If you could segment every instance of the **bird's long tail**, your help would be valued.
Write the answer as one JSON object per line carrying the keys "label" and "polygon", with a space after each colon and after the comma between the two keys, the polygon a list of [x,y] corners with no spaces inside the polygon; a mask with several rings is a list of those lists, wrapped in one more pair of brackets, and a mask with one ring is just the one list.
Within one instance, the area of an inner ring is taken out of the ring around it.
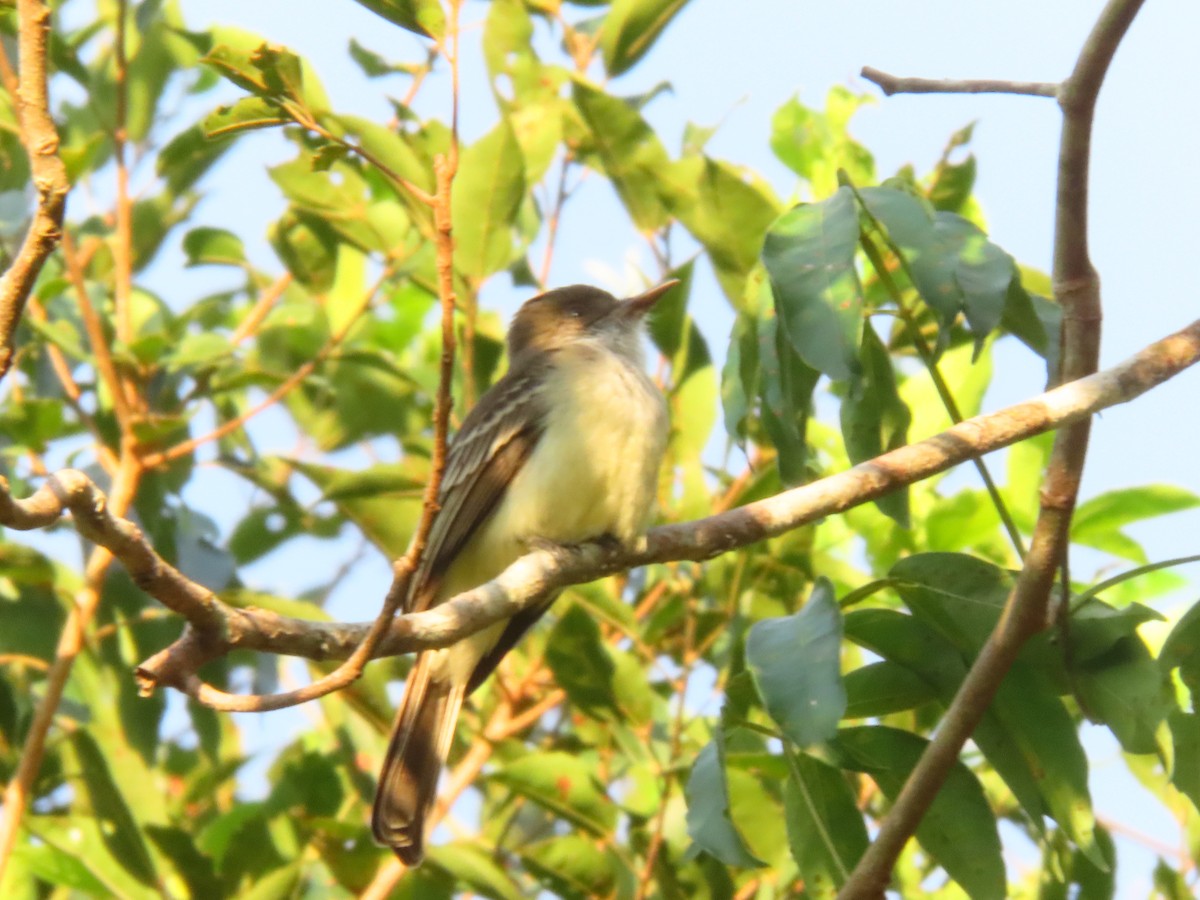
{"label": "bird's long tail", "polygon": [[372,830],[377,841],[392,848],[401,861],[410,866],[418,864],[424,856],[426,820],[436,798],[439,777],[447,756],[467,685],[445,677],[433,663],[436,653],[425,653],[420,655],[408,679],[404,696],[398,709],[389,745],[382,768],[372,816]]}

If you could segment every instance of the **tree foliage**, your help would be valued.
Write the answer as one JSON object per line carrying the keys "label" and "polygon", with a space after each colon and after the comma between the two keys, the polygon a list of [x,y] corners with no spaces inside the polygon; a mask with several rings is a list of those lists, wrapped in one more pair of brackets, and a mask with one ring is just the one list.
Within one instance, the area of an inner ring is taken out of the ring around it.
{"label": "tree foliage", "polygon": [[[240,721],[173,694],[140,697],[130,669],[177,638],[182,625],[89,544],[74,552],[64,523],[45,541],[6,531],[0,546],[0,778],[13,784],[45,703],[54,717],[0,890],[4,896],[352,896],[400,877],[398,896],[833,897],[857,862],[1001,615],[1037,513],[1037,487],[1050,445],[1040,437],[1012,449],[1003,478],[937,478],[705,563],[668,563],[571,589],[472,700],[450,759],[459,827],[438,832],[425,866],[402,875],[369,837],[367,815],[392,713],[387,685],[405,675],[406,658],[374,663],[353,686],[310,705],[314,726],[255,767]],[[435,162],[458,142],[449,110],[423,118],[411,101],[425,80],[444,77],[457,14],[436,0],[361,0],[381,25],[419,35],[426,53],[398,60],[354,42],[346,51],[368,76],[409,91],[386,124],[337,111],[311,65],[264,34],[190,29],[174,0],[97,3],[98,18],[81,25],[76,0],[56,7],[50,46],[52,111],[73,193],[63,242],[42,270],[17,336],[18,354],[0,405],[0,466],[15,497],[30,495],[56,467],[80,467],[113,494],[168,562],[231,604],[321,620],[348,556],[399,557],[414,532],[429,471],[440,348],[434,214]],[[478,302],[486,284],[538,289],[573,182],[585,176],[608,183],[657,261],[644,280],[683,279],[650,329],[674,423],[658,499],[663,523],[699,519],[868,460],[981,410],[997,341],[1019,341],[1054,380],[1061,318],[1042,274],[1020,266],[989,235],[972,191],[977,165],[964,128],[930,170],[881,173],[849,129],[862,97],[836,87],[819,107],[789,99],[772,119],[771,148],[797,179],[776,187],[737,163],[708,155],[705,130],[692,125],[676,151],[647,122],[648,96],[623,96],[620,75],[638,64],[685,4],[682,0],[620,0],[564,6],[543,0],[500,0],[473,7],[496,107],[494,126],[460,149],[451,205],[459,351],[454,389],[460,414],[504,368],[501,319]],[[1113,896],[1119,853],[1092,811],[1084,721],[1110,729],[1130,769],[1188,828],[1193,848],[1200,799],[1199,606],[1182,615],[1158,648],[1138,632],[1175,580],[1123,528],[1200,502],[1182,489],[1149,483],[1091,498],[1075,512],[1072,542],[1134,565],[1123,577],[1058,591],[1059,628],[1030,640],[893,872],[902,896]],[[266,173],[283,195],[267,234],[273,260],[246,251],[262,236],[189,223],[225,156],[277,128],[292,156]],[[0,202],[6,259],[26,223],[30,172],[10,91],[0,101]],[[224,690],[269,692],[297,670],[269,655],[241,651],[205,666],[203,679]],[[290,552],[324,574],[300,597],[253,587],[255,564]],[[94,610],[59,703],[49,695],[61,633],[90,601]],[[1164,859],[1152,875],[1161,896],[1187,896],[1196,874]],[[183,254],[168,297],[150,289],[165,247]],[[729,336],[706,329],[706,310],[723,302],[737,314]],[[1041,870],[1006,865],[1005,847],[1029,848],[1042,854]],[[4,45],[19,27],[12,7],[0,9]],[[227,527],[212,519],[214,490]]]}

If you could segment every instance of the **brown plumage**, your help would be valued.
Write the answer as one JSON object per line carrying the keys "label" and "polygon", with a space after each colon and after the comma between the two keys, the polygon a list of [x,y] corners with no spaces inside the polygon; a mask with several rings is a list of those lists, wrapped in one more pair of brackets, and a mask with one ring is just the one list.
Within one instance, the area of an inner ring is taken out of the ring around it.
{"label": "brown plumage", "polygon": [[[409,591],[405,612],[424,610],[496,576],[526,550],[530,539],[572,543],[608,534],[631,541],[645,523],[666,438],[665,406],[661,395],[641,369],[641,317],[674,281],[625,302],[597,289],[578,285],[539,295],[522,306],[508,332],[510,369],[471,411],[451,446],[439,495],[440,509]],[[426,822],[464,697],[481,683],[554,599],[448,647],[420,654],[408,678],[381,773],[372,818],[374,837],[410,866],[423,859]]]}

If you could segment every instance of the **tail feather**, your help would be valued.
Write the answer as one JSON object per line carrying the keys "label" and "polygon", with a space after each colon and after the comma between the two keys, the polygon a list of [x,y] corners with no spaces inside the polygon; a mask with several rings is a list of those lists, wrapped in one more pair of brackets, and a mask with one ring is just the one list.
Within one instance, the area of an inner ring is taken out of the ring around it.
{"label": "tail feather", "polygon": [[410,676],[398,711],[382,769],[372,817],[372,830],[377,841],[390,847],[405,864],[412,867],[423,859],[426,821],[436,798],[439,778],[448,753],[465,693],[465,684],[438,677],[428,653],[420,656]]}

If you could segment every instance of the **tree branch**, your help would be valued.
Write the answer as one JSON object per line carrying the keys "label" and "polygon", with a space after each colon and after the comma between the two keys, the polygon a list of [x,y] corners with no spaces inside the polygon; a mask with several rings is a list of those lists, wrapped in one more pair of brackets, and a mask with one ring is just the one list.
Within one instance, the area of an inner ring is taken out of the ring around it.
{"label": "tree branch", "polygon": [[915,77],[898,77],[871,67],[864,67],[861,71],[862,77],[876,84],[889,96],[900,93],[1001,93],[1048,97],[1056,97],[1060,86],[1055,83],[1014,81],[991,79],[934,79]]}
{"label": "tree branch", "polygon": [[[880,827],[880,831],[839,893],[839,898],[873,898],[883,896],[898,857],[924,815],[1026,641],[1049,625],[1047,612],[1057,570],[1066,564],[1070,527],[1088,445],[1090,417],[1075,421],[1058,433],[1041,490],[1041,506],[1029,553],[1000,619],[954,697],[934,736]],[[1078,384],[1093,380],[1098,363],[1101,313],[1098,278],[1088,255],[1087,224],[1087,183],[1092,123],[1096,100],[1113,56],[1144,0],[1110,0],[1083,46],[1071,75],[1057,92],[1065,118],[1060,146],[1054,260],[1055,294],[1063,312],[1059,381]]]}
{"label": "tree branch", "polygon": [[39,196],[32,223],[11,266],[0,278],[0,379],[6,374],[13,362],[13,339],[27,299],[46,260],[59,242],[69,185],[65,168],[58,154],[59,138],[49,112],[46,64],[51,9],[42,0],[19,0],[18,89],[14,98],[20,137],[29,159],[32,180]]}
{"label": "tree branch", "polygon": [[[655,528],[629,549],[590,544],[575,549],[537,549],[518,560],[496,579],[424,612],[403,615],[393,620],[372,656],[387,656],[447,646],[516,613],[566,585],[583,583],[637,566],[680,560],[702,561],[794,529],[822,517],[844,511],[971,459],[1049,430],[1085,419],[1099,410],[1133,399],[1200,360],[1200,319],[1110,369],[1007,408],[968,419],[939,434],[805,486],[703,519]],[[239,648],[324,660],[345,659],[363,642],[371,624],[311,621],[281,616],[266,610],[234,608],[180,573],[158,555],[137,526],[112,512],[98,488],[82,473],[67,469],[54,475],[30,498],[15,501],[0,483],[0,524],[20,531],[46,527],[70,509],[80,534],[113,552],[145,592],[189,621],[182,638],[141,665],[137,674],[144,692],[164,684],[184,690],[199,665]]]}

